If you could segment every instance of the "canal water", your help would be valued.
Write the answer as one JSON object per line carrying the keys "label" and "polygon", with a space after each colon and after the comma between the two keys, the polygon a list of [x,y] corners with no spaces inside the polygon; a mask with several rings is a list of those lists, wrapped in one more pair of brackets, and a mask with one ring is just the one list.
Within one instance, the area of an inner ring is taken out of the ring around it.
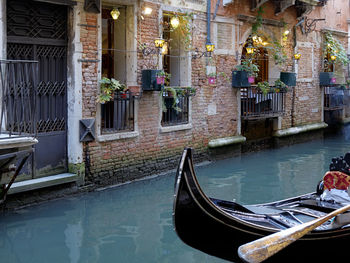
{"label": "canal water", "polygon": [[[146,263],[163,262],[168,263],[215,262],[226,262],[195,250],[182,243],[173,231],[172,220],[172,209],[174,173],[151,179],[59,200],[53,201],[0,215],[0,261],[15,263],[65,262],[76,263],[81,262]],[[197,176],[204,191],[210,196],[221,199],[234,200],[243,204],[250,204],[272,201],[314,191],[318,182],[327,170],[332,157],[341,155],[350,150],[350,128],[347,128],[349,135],[345,131],[339,135],[275,150],[267,150],[256,153],[245,154],[238,158],[227,159],[196,167]]]}

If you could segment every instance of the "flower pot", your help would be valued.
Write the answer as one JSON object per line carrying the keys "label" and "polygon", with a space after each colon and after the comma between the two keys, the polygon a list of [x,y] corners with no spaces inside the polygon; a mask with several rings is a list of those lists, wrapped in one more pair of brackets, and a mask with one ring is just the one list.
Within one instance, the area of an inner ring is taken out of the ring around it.
{"label": "flower pot", "polygon": [[288,86],[296,86],[296,73],[288,72],[280,72],[280,80],[285,84]]}
{"label": "flower pot", "polygon": [[162,86],[162,84],[157,84],[157,75],[160,70],[148,69],[150,70],[142,70],[142,79],[141,77],[142,85],[142,89],[145,91],[160,91]]}
{"label": "flower pot", "polygon": [[208,82],[211,86],[212,85],[216,84],[216,78],[214,77],[208,77]]}
{"label": "flower pot", "polygon": [[[320,72],[319,76],[320,82],[320,86],[326,86],[334,84],[336,80],[333,76],[333,72]],[[333,84],[332,82],[332,78],[334,82]]]}
{"label": "flower pot", "polygon": [[253,76],[248,76],[248,81],[251,85],[252,84],[255,82],[255,77]]}
{"label": "flower pot", "polygon": [[248,81],[248,72],[244,71],[233,71],[232,74],[232,87],[238,87],[236,88],[245,87],[249,87],[251,86],[249,82]]}
{"label": "flower pot", "polygon": [[165,79],[165,77],[163,76],[157,76],[156,79],[157,84],[160,85],[164,85]]}

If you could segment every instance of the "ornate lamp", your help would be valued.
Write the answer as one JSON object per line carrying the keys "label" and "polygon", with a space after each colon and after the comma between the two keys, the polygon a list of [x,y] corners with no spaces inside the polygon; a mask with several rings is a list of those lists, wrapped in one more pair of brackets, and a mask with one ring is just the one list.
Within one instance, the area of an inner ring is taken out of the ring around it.
{"label": "ornate lamp", "polygon": [[155,46],[155,47],[160,49],[163,48],[165,40],[161,38],[158,38],[154,40]]}
{"label": "ornate lamp", "polygon": [[253,54],[254,52],[254,47],[249,43],[247,47],[246,48],[247,54]]}
{"label": "ornate lamp", "polygon": [[212,52],[214,51],[215,47],[215,45],[209,42],[210,43],[206,43],[206,51],[211,53]]}
{"label": "ornate lamp", "polygon": [[118,19],[120,15],[120,11],[116,8],[113,8],[113,9],[110,13],[113,19],[113,20],[117,20]]}
{"label": "ornate lamp", "polygon": [[299,60],[301,58],[301,54],[299,53],[295,53],[294,55],[294,59],[297,60]]}

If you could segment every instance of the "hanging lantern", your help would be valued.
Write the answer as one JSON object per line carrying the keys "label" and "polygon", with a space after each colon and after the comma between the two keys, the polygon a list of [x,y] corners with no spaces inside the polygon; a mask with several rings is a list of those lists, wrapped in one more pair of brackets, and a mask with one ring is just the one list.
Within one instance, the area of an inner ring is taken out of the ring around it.
{"label": "hanging lantern", "polygon": [[246,50],[247,54],[253,54],[254,52],[254,47],[249,43],[247,47],[246,46]]}
{"label": "hanging lantern", "polygon": [[163,48],[165,40],[161,38],[157,38],[156,40],[155,38],[154,44],[155,42],[155,47],[158,48]]}
{"label": "hanging lantern", "polygon": [[330,58],[332,61],[335,61],[337,57],[336,55],[331,55]]}
{"label": "hanging lantern", "polygon": [[118,19],[120,15],[120,11],[116,8],[113,8],[113,9],[110,13],[113,19],[113,20],[117,20]]}
{"label": "hanging lantern", "polygon": [[301,58],[301,54],[299,53],[295,53],[294,55],[294,59],[297,60],[299,60]]}
{"label": "hanging lantern", "polygon": [[173,29],[175,29],[179,26],[180,22],[179,18],[177,16],[173,16],[170,21],[170,23]]}

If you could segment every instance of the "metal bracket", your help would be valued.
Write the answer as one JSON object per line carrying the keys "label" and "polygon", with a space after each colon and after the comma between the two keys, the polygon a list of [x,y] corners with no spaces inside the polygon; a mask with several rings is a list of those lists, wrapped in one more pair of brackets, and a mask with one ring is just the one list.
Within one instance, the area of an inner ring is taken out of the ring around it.
{"label": "metal bracket", "polygon": [[95,140],[95,119],[84,119],[80,120],[79,128],[80,132],[80,142],[91,142]]}

